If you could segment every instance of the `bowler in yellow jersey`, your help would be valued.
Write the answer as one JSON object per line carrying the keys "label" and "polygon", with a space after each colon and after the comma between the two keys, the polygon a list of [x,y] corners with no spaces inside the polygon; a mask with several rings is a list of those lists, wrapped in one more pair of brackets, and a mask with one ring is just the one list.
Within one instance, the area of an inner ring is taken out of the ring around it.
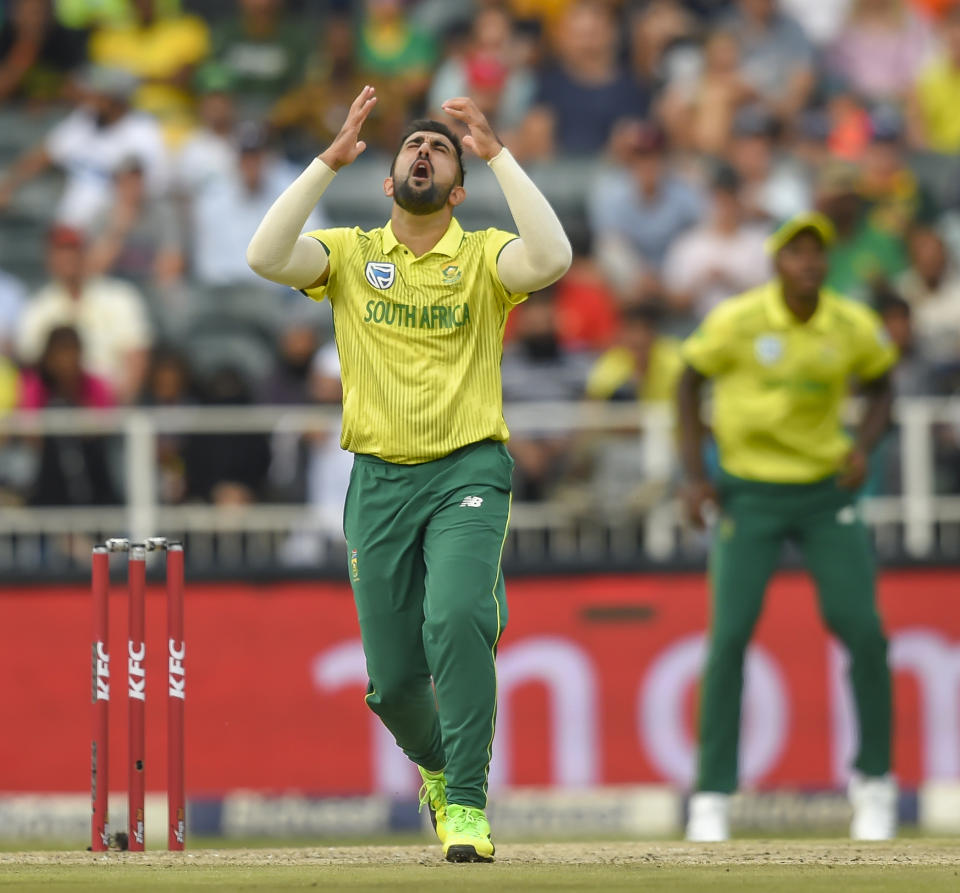
{"label": "bowler in yellow jersey", "polygon": [[389,222],[377,229],[339,228],[301,233],[310,211],[339,168],[353,161],[365,147],[358,132],[377,99],[369,86],[357,98],[338,137],[275,202],[248,248],[249,265],[264,277],[300,288],[309,298],[331,301],[344,390],[341,447],[356,454],[344,512],[348,570],[358,613],[369,678],[367,701],[423,775],[421,804],[428,806],[448,861],[491,861],[495,852],[484,810],[496,715],[495,651],[508,617],[500,559],[509,524],[512,460],[504,445],[509,435],[503,418],[500,371],[504,327],[511,307],[564,274],[572,253],[559,221],[544,197],[500,143],[472,99],[458,98],[444,103],[445,112],[468,128],[462,144],[488,162],[506,197],[518,231],[464,232],[452,212],[466,197],[461,141],[443,122],[413,121],[401,141],[383,188],[393,205]]}
{"label": "bowler in yellow jersey", "polygon": [[[709,566],[712,603],[709,651],[701,689],[699,771],[687,828],[688,840],[719,841],[729,836],[729,795],[736,789],[744,653],[762,607],[764,593],[786,539],[798,545],[815,580],[824,622],[848,650],[861,740],[850,791],[854,812],[851,834],[858,839],[887,839],[895,833],[897,791],[890,772],[891,689],[886,640],[876,608],[872,546],[853,497],[866,475],[867,456],[890,424],[891,391],[888,373],[897,355],[875,313],[823,287],[833,226],[820,214],[805,214],[788,222],[770,238],[777,275],[772,282],[719,304],[681,348],[686,366],[679,387],[679,414],[688,510],[701,527],[717,510]],[[702,459],[701,388],[708,379],[713,382],[713,430],[719,451],[719,480],[708,480]],[[852,380],[858,383],[866,402],[856,438],[850,439],[842,424],[842,411]]]}

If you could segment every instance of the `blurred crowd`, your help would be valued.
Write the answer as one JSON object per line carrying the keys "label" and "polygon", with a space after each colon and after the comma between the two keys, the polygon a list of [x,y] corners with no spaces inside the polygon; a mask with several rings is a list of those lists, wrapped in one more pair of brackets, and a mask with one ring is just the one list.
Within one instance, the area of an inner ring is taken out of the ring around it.
{"label": "blurred crowd", "polygon": [[[901,395],[951,395],[960,378],[960,0],[201,0],[6,0],[0,14],[0,265],[0,407],[337,403],[341,394],[328,312],[299,295],[256,280],[244,261],[245,245],[274,197],[335,134],[361,85],[372,82],[381,98],[363,134],[380,178],[406,120],[437,111],[444,98],[466,94],[476,99],[516,158],[566,197],[563,214],[576,256],[568,276],[512,314],[503,364],[505,400],[670,401],[680,367],[678,343],[715,304],[770,277],[765,237],[784,218],[816,206],[837,228],[828,285],[879,310],[903,356],[895,381]],[[158,465],[164,502],[306,500],[335,458],[325,440],[283,446],[255,435],[233,449],[209,436],[161,440]],[[0,487],[8,500],[42,504],[115,502],[122,487],[111,475],[106,447],[91,439],[50,438],[31,447],[29,461],[3,463]],[[612,499],[623,496],[612,470],[636,461],[635,439],[611,448],[554,433],[514,439],[519,499],[575,496],[585,466],[608,469]],[[311,227],[358,222],[319,207]],[[944,457],[956,456],[956,436],[947,430],[937,440]]]}

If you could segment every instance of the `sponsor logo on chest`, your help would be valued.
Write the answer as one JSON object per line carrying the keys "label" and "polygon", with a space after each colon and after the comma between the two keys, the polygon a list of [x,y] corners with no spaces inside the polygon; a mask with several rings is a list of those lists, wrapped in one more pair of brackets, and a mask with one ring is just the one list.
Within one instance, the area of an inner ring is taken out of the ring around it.
{"label": "sponsor logo on chest", "polygon": [[411,304],[403,304],[380,300],[369,300],[366,305],[363,323],[404,328],[435,329],[456,329],[469,324],[472,319],[469,302],[451,305],[429,305],[419,306]]}
{"label": "sponsor logo on chest", "polygon": [[387,290],[394,284],[396,277],[396,266],[391,262],[377,262],[371,261],[366,263],[365,272],[365,277],[368,283],[375,288],[381,290]]}
{"label": "sponsor logo on chest", "polygon": [[765,334],[757,337],[754,342],[754,353],[756,358],[761,365],[768,366],[772,366],[781,360],[784,354],[784,341],[781,335],[774,334]]}

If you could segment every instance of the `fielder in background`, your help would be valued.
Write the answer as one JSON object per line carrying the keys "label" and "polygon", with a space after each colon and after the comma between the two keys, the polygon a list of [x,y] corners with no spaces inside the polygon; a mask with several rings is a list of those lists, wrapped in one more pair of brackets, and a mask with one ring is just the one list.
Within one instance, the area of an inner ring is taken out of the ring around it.
{"label": "fielder in background", "polygon": [[507,451],[499,368],[506,315],[532,291],[550,285],[568,269],[572,253],[560,222],[542,194],[499,141],[472,99],[448,99],[442,109],[469,129],[462,143],[489,164],[505,196],[520,236],[494,229],[464,233],[452,213],[465,198],[461,141],[445,124],[430,120],[414,121],[401,141],[383,188],[393,205],[390,222],[375,230],[339,228],[300,234],[307,217],[338,171],[365,150],[358,132],[377,100],[373,89],[366,86],[354,102],[337,138],[274,203],[249,245],[247,262],[262,277],[301,289],[311,298],[331,300],[343,382],[342,447],[356,454],[344,514],[348,562],[370,682],[367,701],[423,775],[422,793],[448,861],[491,861],[495,851],[484,809],[496,714],[495,654],[508,615],[500,559],[509,521],[512,461]]}
{"label": "fielder in background", "polygon": [[[736,790],[744,655],[785,539],[797,544],[815,581],[824,622],[849,650],[860,742],[849,793],[853,807],[852,837],[864,840],[888,839],[895,835],[897,790],[890,772],[891,732],[891,686],[886,641],[875,603],[875,564],[870,539],[853,500],[866,475],[868,455],[889,425],[892,399],[889,372],[898,358],[877,316],[866,308],[822,287],[827,273],[827,247],[835,235],[830,222],[820,214],[805,214],[788,221],[769,240],[777,275],[772,282],[719,304],[683,346],[684,369],[678,391],[682,455],[686,476],[685,501],[693,522],[702,527],[715,518],[709,568],[712,603],[709,651],[701,691],[697,791],[691,796],[687,839],[716,842],[729,838],[729,795]],[[702,452],[701,391],[708,378],[713,382],[713,429],[721,467],[715,484],[707,477]],[[843,430],[842,411],[852,378],[858,381],[866,405],[854,440]]]}

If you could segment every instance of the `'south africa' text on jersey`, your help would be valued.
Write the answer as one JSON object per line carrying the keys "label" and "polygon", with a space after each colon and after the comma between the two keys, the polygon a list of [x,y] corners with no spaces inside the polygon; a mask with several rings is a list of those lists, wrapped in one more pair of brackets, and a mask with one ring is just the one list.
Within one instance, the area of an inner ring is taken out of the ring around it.
{"label": "'south africa' text on jersey", "polygon": [[381,300],[377,301],[367,301],[364,322],[401,327],[434,329],[439,328],[458,328],[470,322],[470,311],[468,303],[453,305],[431,305],[420,307],[415,305],[401,304]]}

